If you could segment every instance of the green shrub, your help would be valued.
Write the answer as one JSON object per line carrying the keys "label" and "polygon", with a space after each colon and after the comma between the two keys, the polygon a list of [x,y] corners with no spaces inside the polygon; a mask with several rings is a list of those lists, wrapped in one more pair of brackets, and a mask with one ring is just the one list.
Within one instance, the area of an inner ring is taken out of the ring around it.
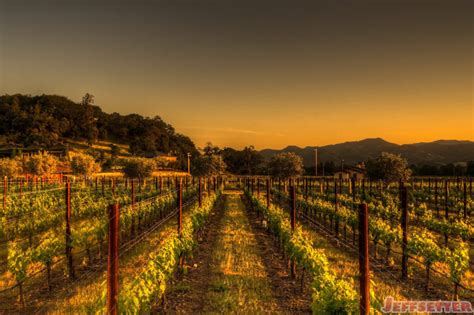
{"label": "green shrub", "polygon": [[72,172],[76,175],[81,175],[87,177],[89,177],[95,173],[99,173],[101,169],[99,164],[95,162],[95,160],[92,156],[84,154],[76,154],[72,157],[71,162],[71,166]]}
{"label": "green shrub", "polygon": [[129,178],[146,178],[151,176],[153,171],[156,169],[156,163],[154,160],[145,158],[134,158],[123,161],[123,171],[125,176]]}
{"label": "green shrub", "polygon": [[53,156],[52,156],[47,153],[39,153],[28,158],[25,164],[27,172],[38,176],[50,174],[55,173],[57,164],[57,159]]}
{"label": "green shrub", "polygon": [[0,158],[0,178],[7,177],[12,178],[17,176],[22,171],[21,164],[17,159],[6,158],[2,158],[1,160]]}

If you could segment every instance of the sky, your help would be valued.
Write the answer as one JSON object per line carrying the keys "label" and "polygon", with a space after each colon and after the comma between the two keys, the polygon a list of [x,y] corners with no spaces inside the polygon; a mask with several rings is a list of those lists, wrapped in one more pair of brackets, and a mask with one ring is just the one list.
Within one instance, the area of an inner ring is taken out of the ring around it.
{"label": "sky", "polygon": [[87,91],[95,96],[95,103],[107,112],[132,113],[161,117],[179,132],[189,136],[200,147],[209,141],[218,146],[269,148],[282,148],[288,145],[315,146],[378,137],[397,143],[425,142],[441,139],[474,140],[473,79],[473,1],[447,0],[354,0],[350,1],[182,0],[167,1],[151,0],[0,0],[0,94],[60,94],[78,102]]}

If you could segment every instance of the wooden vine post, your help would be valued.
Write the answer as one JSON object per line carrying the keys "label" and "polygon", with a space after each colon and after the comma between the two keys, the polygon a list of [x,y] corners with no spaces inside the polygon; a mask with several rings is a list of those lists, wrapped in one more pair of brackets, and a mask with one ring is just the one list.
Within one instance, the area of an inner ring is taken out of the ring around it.
{"label": "wooden vine post", "polygon": [[[177,220],[177,224],[178,234],[181,239],[182,236],[182,232],[183,234],[182,228],[183,212],[183,185],[181,177],[178,181],[177,186],[177,203],[178,209]],[[182,268],[184,264],[184,257],[180,253],[179,260],[179,268]]]}
{"label": "wooden vine post", "polygon": [[470,177],[469,180],[469,193],[472,199],[472,177]]}
{"label": "wooden vine post", "polygon": [[463,183],[463,204],[464,218],[466,221],[468,217],[467,208],[467,185],[465,180]]}
{"label": "wooden vine post", "polygon": [[367,204],[363,203],[364,204],[360,204],[359,211],[359,260],[360,282],[360,314],[368,315],[370,312],[370,285],[369,256],[369,242],[368,219],[368,211]]}
{"label": "wooden vine post", "polygon": [[[290,217],[291,231],[294,232],[296,225],[296,189],[294,185],[290,185],[289,189],[290,195],[289,202],[290,200]],[[290,265],[291,277],[294,278],[296,277],[296,266],[295,261],[296,260],[292,259]]]}
{"label": "wooden vine post", "polygon": [[198,194],[199,206],[201,209],[202,205],[202,182],[201,177],[199,177],[198,184],[199,188],[198,186]]}
{"label": "wooden vine post", "polygon": [[118,314],[118,257],[119,235],[119,208],[118,204],[109,205],[108,214],[109,227],[108,232],[108,248],[107,281],[107,313],[110,315],[114,315]]}
{"label": "wooden vine post", "polygon": [[354,175],[351,179],[351,186],[352,198],[355,203],[356,197],[356,178]]}
{"label": "wooden vine post", "polygon": [[22,198],[23,192],[23,179],[21,178],[19,183],[20,185],[19,190],[20,198]]}
{"label": "wooden vine post", "polygon": [[401,217],[402,239],[402,279],[406,280],[408,276],[408,266],[407,268],[408,260],[408,253],[407,249],[408,235],[408,202],[407,189],[404,185],[400,189],[400,198],[401,210],[402,214]]}
{"label": "wooden vine post", "polygon": [[179,179],[177,187],[177,198],[178,214],[177,219],[178,233],[181,237],[182,233],[182,214],[183,200],[182,181],[183,180]]}
{"label": "wooden vine post", "polygon": [[73,279],[75,278],[73,265],[72,248],[71,225],[71,184],[68,180],[66,183],[65,199],[66,203],[66,213],[65,217],[66,221],[65,242],[66,244],[65,248],[66,254],[67,266],[69,278]]}
{"label": "wooden vine post", "polygon": [[270,179],[267,179],[266,182],[266,202],[267,208],[270,208]]}
{"label": "wooden vine post", "polygon": [[[131,179],[131,203],[132,213],[134,212],[135,202],[135,183],[134,179]],[[131,235],[132,237],[135,233],[135,229],[134,218],[132,214],[131,219]]]}
{"label": "wooden vine post", "polygon": [[366,192],[365,187],[366,182],[365,178],[363,179],[362,180],[362,198],[363,200],[367,199],[365,197]]}
{"label": "wooden vine post", "polygon": [[[449,184],[448,180],[445,180],[445,218],[448,222],[449,218]],[[444,232],[445,243],[445,247],[449,246],[448,245],[448,236],[447,232]]]}
{"label": "wooden vine post", "polygon": [[448,203],[449,199],[448,186],[448,180],[445,180],[445,218],[448,219],[449,219],[449,209]]}
{"label": "wooden vine post", "polygon": [[[338,238],[339,230],[339,220],[337,215],[338,209],[338,187],[337,182],[338,181],[334,180],[334,196],[335,214],[336,214],[335,221],[335,234],[336,238]],[[340,184],[342,184],[341,182]]]}
{"label": "wooden vine post", "polygon": [[438,181],[439,180],[435,179],[434,192],[435,190],[435,209],[438,217],[439,217],[439,213],[438,200]]}
{"label": "wooden vine post", "polygon": [[305,192],[305,199],[307,202],[308,198],[309,190],[308,183],[308,179],[306,178],[304,182]]}

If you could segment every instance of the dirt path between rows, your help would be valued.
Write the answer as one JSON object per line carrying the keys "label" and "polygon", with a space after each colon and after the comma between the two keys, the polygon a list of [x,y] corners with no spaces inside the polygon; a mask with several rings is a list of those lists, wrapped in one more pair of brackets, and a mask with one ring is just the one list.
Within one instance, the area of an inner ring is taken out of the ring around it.
{"label": "dirt path between rows", "polygon": [[226,191],[223,195],[223,201],[216,209],[203,238],[195,252],[195,256],[187,261],[188,271],[173,282],[167,295],[167,301],[166,312],[174,314],[224,314],[234,313],[257,314],[265,313],[280,314],[287,314],[310,313],[309,292],[301,292],[300,285],[290,279],[286,268],[286,264],[268,234],[259,226],[257,217],[254,213],[247,211],[240,192],[234,191]]}

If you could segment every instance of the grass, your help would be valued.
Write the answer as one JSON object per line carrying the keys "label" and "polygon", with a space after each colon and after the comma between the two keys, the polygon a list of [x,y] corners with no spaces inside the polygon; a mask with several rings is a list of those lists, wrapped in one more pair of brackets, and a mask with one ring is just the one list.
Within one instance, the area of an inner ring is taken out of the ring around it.
{"label": "grass", "polygon": [[209,287],[205,295],[205,301],[203,313],[245,313],[249,314],[268,313],[275,313],[279,312],[278,304],[272,295],[272,290],[265,267],[258,248],[256,239],[251,229],[250,224],[244,212],[245,208],[238,193],[227,192],[224,208],[224,214],[215,247],[213,249],[211,265],[211,273],[209,277]]}
{"label": "grass", "polygon": [[86,142],[82,141],[78,141],[70,139],[67,139],[66,142],[71,145],[72,148],[80,151],[84,151],[92,149],[98,151],[103,151],[109,153],[111,152],[111,145],[114,145],[118,147],[119,151],[119,155],[123,155],[125,156],[130,154],[129,151],[129,145],[115,143],[107,141],[98,141],[91,146],[89,146]]}

